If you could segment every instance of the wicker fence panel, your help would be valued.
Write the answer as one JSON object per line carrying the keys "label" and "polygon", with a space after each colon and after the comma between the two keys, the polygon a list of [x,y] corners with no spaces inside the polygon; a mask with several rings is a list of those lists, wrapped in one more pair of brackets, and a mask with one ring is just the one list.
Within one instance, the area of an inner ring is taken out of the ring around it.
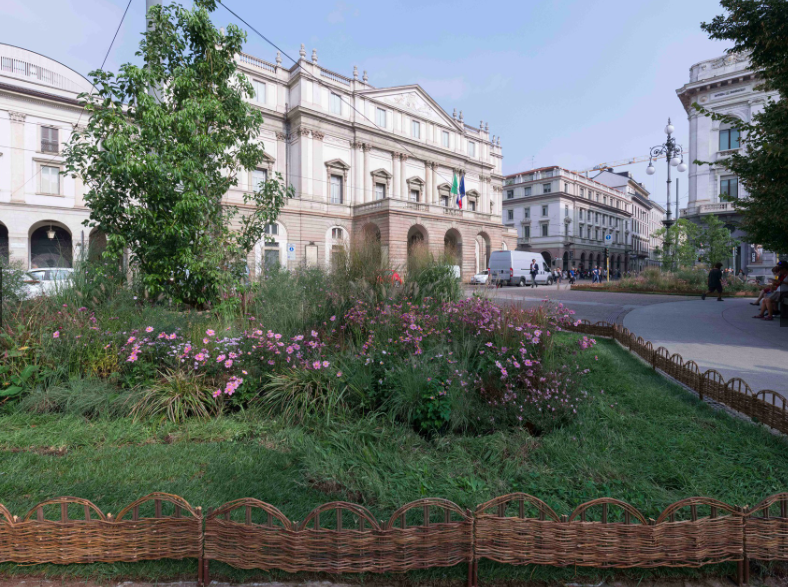
{"label": "wicker fence panel", "polygon": [[695,361],[690,360],[685,362],[682,369],[681,376],[679,380],[686,385],[700,394],[702,399],[702,378],[699,366]]}
{"label": "wicker fence panel", "polygon": [[[208,515],[205,522],[204,559],[220,561],[238,568],[280,569],[291,572],[300,570],[295,557],[299,550],[297,539],[291,522],[276,507],[252,498],[244,498],[227,503]],[[244,521],[231,520],[231,513],[243,509]],[[258,522],[253,521],[253,514],[259,512],[264,515],[264,519]]]}
{"label": "wicker fence panel", "polygon": [[[164,493],[153,493],[137,500],[122,510],[112,523],[114,529],[111,549],[115,550],[112,560],[131,562],[144,560],[201,558],[203,550],[203,520],[201,507],[194,508],[181,497]],[[165,507],[172,511],[168,514],[164,512]]]}
{"label": "wicker fence panel", "polygon": [[725,380],[721,374],[715,370],[711,369],[704,372],[701,377],[701,381],[702,395],[709,397],[715,401],[722,403],[724,402]]}
{"label": "wicker fence panel", "polygon": [[[239,500],[226,504],[208,516],[206,522],[205,559],[225,562],[240,568],[280,569],[287,572],[372,573],[397,572],[436,567],[444,567],[472,561],[473,518],[456,505],[446,500],[429,498],[410,503],[396,511],[387,524],[381,526],[371,513],[363,507],[343,502],[327,503],[315,509],[297,526],[272,506],[256,500]],[[258,508],[267,512],[269,524],[255,524],[251,522],[250,508]],[[232,511],[242,507],[246,511],[246,521],[238,522],[227,519]],[[421,523],[414,525],[406,522],[412,512],[421,516]]]}
{"label": "wicker fence panel", "polygon": [[665,372],[669,371],[670,358],[670,354],[668,350],[664,347],[660,347],[653,353],[653,366]]}
{"label": "wicker fence panel", "polygon": [[749,385],[740,378],[732,378],[726,384],[723,393],[723,403],[733,409],[746,414],[750,414],[752,410],[752,404],[753,394]]}
{"label": "wicker fence panel", "polygon": [[755,394],[751,401],[751,411],[750,416],[767,425],[785,434],[788,434],[788,403],[785,397],[775,391],[769,390],[763,390]]}
{"label": "wicker fence panel", "polygon": [[749,511],[745,523],[746,552],[749,558],[757,560],[775,560],[784,561],[788,560],[788,493],[780,493],[767,498]]}
{"label": "wicker fence panel", "polygon": [[670,358],[666,369],[665,370],[667,374],[675,379],[680,380],[680,379],[684,365],[684,361],[682,356],[678,353],[674,353]]}

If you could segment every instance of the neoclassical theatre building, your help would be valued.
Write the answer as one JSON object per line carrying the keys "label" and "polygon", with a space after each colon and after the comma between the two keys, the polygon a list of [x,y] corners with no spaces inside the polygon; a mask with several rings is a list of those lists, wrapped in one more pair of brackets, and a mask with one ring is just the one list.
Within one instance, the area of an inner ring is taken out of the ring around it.
{"label": "neoclassical theatre building", "polygon": [[[315,50],[309,60],[302,46],[299,62],[285,68],[278,55],[274,63],[244,54],[238,56],[239,69],[254,83],[255,96],[250,100],[265,116],[260,133],[267,155],[264,165],[241,176],[238,187],[227,194],[227,203],[242,206],[242,193],[277,171],[295,191],[276,223],[266,229],[270,238],[258,245],[249,260],[254,273],[274,263],[291,268],[302,264],[330,266],[333,254],[358,236],[378,238],[393,267],[404,267],[411,247],[419,242],[435,253],[454,252],[464,280],[486,266],[490,251],[516,247],[517,233],[501,223],[502,185],[500,140],[490,136],[488,125],[469,126],[461,113],[449,115],[418,85],[376,88],[369,84],[366,72],[346,77],[320,66]],[[81,116],[76,94],[91,87],[82,76],[55,61],[26,50],[0,44],[0,250],[31,267],[70,263],[75,250],[90,244],[91,234],[80,222],[89,216],[81,197],[84,187],[75,179],[55,173],[62,168],[62,148]],[[453,175],[465,175],[466,196],[461,210],[450,192]]]}

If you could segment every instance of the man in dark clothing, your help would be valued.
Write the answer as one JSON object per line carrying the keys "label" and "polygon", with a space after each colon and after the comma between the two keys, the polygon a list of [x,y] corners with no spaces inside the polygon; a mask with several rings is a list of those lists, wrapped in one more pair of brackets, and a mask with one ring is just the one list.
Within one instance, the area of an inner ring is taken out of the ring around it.
{"label": "man in dark clothing", "polygon": [[538,265],[536,259],[532,259],[530,267],[530,272],[532,280],[531,288],[536,288],[537,286],[536,277],[538,273]]}
{"label": "man in dark clothing", "polygon": [[713,269],[709,271],[708,280],[708,292],[701,295],[703,301],[706,297],[706,296],[716,291],[718,296],[716,301],[723,301],[722,295],[722,263],[717,263],[715,264]]}

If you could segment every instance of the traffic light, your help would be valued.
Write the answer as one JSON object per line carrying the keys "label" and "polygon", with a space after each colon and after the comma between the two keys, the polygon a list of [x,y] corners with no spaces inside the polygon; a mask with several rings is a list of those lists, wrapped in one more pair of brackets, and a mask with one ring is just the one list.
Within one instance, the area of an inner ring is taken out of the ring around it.
{"label": "traffic light", "polygon": [[609,258],[609,248],[605,247],[604,252],[605,260],[608,260]]}

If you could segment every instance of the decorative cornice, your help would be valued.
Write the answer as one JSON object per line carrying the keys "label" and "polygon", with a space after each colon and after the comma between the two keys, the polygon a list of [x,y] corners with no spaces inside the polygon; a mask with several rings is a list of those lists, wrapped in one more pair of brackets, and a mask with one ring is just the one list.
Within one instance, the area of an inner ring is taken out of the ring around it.
{"label": "decorative cornice", "polygon": [[278,140],[287,140],[288,137],[289,136],[281,132],[276,132],[275,135]]}
{"label": "decorative cornice", "polygon": [[302,126],[297,131],[298,135],[307,137],[310,136],[310,129],[307,128]]}
{"label": "decorative cornice", "polygon": [[24,123],[27,115],[24,113],[12,111],[8,112],[11,122]]}
{"label": "decorative cornice", "polygon": [[313,130],[312,133],[312,137],[317,140],[322,142],[324,138],[325,134],[319,131]]}

